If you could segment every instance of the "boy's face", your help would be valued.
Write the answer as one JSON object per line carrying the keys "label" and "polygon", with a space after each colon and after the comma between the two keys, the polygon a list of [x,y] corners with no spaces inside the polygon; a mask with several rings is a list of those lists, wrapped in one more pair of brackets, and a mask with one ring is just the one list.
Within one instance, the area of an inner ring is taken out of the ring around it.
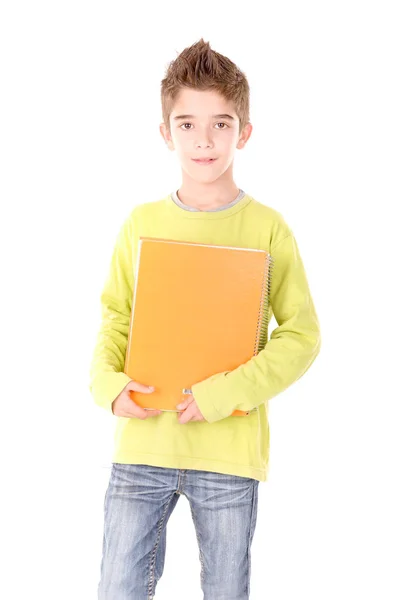
{"label": "boy's face", "polygon": [[[252,125],[247,122],[239,136],[239,120],[232,103],[227,101],[216,91],[202,91],[183,88],[177,98],[170,116],[170,133],[163,122],[160,126],[160,131],[170,150],[176,150],[183,170],[192,178],[197,181],[212,182],[219,178],[231,166],[234,156],[235,150],[243,148],[252,131]],[[215,158],[210,164],[202,164],[193,160],[201,158]],[[220,115],[230,115],[232,119],[227,116]]]}

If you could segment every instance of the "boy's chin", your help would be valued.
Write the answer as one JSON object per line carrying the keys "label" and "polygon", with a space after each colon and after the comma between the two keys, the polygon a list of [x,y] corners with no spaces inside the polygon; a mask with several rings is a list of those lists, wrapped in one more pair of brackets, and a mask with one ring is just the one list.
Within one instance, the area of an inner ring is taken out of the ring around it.
{"label": "boy's chin", "polygon": [[193,180],[199,182],[212,182],[218,180],[222,173],[210,170],[209,171],[206,166],[203,171],[200,169],[184,169],[187,175]]}

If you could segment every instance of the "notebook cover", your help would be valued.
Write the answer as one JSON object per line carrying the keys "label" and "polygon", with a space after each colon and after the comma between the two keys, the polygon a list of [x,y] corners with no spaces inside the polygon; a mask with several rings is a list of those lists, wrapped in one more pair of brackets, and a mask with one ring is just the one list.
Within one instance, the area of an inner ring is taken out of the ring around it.
{"label": "notebook cover", "polygon": [[[183,395],[194,384],[222,371],[231,371],[249,360],[265,345],[268,325],[266,321],[272,257],[264,250],[205,244],[147,237],[139,237],[133,300],[124,372],[135,381],[156,387],[152,394],[130,391],[132,399],[142,408],[178,412],[176,405],[182,401]],[[249,412],[235,410],[231,416],[246,416]]]}

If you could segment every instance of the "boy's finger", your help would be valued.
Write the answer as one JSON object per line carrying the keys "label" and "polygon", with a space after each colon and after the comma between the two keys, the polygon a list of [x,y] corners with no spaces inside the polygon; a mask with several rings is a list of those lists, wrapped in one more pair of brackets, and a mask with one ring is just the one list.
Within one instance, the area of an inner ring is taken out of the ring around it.
{"label": "boy's finger", "polygon": [[183,395],[180,404],[177,405],[176,408],[181,409],[183,409],[187,407],[193,400],[193,396],[191,395]]}
{"label": "boy's finger", "polygon": [[155,410],[145,410],[145,418],[155,416],[161,414],[162,411],[161,410],[157,410],[153,409]]}
{"label": "boy's finger", "polygon": [[192,416],[190,405],[179,415],[178,420],[179,423],[182,424],[186,423],[191,420],[193,415]]}

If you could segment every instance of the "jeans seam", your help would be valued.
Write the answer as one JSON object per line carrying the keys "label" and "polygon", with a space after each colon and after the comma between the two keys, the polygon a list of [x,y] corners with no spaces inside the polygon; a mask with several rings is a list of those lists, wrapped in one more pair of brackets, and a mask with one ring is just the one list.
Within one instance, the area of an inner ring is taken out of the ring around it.
{"label": "jeans seam", "polygon": [[170,499],[166,506],[163,514],[161,518],[157,533],[157,537],[155,545],[151,556],[149,574],[148,593],[149,597],[148,600],[152,600],[155,593],[155,560],[158,547],[165,518],[167,512],[170,504],[173,498],[174,494],[172,494]]}
{"label": "jeans seam", "polygon": [[201,547],[201,542],[197,524],[192,506],[190,502],[189,503],[189,504],[192,516],[192,519],[195,526],[195,530],[199,548],[199,553],[201,568],[200,577],[200,581],[202,585],[204,578],[204,559]]}
{"label": "jeans seam", "polygon": [[255,512],[256,488],[257,482],[255,481],[253,486],[252,503],[249,532],[248,538],[247,553],[247,564],[248,568],[247,575],[247,588],[246,592],[248,597],[250,596],[250,576],[251,572],[250,559],[250,551],[251,537],[253,529],[253,523]]}

